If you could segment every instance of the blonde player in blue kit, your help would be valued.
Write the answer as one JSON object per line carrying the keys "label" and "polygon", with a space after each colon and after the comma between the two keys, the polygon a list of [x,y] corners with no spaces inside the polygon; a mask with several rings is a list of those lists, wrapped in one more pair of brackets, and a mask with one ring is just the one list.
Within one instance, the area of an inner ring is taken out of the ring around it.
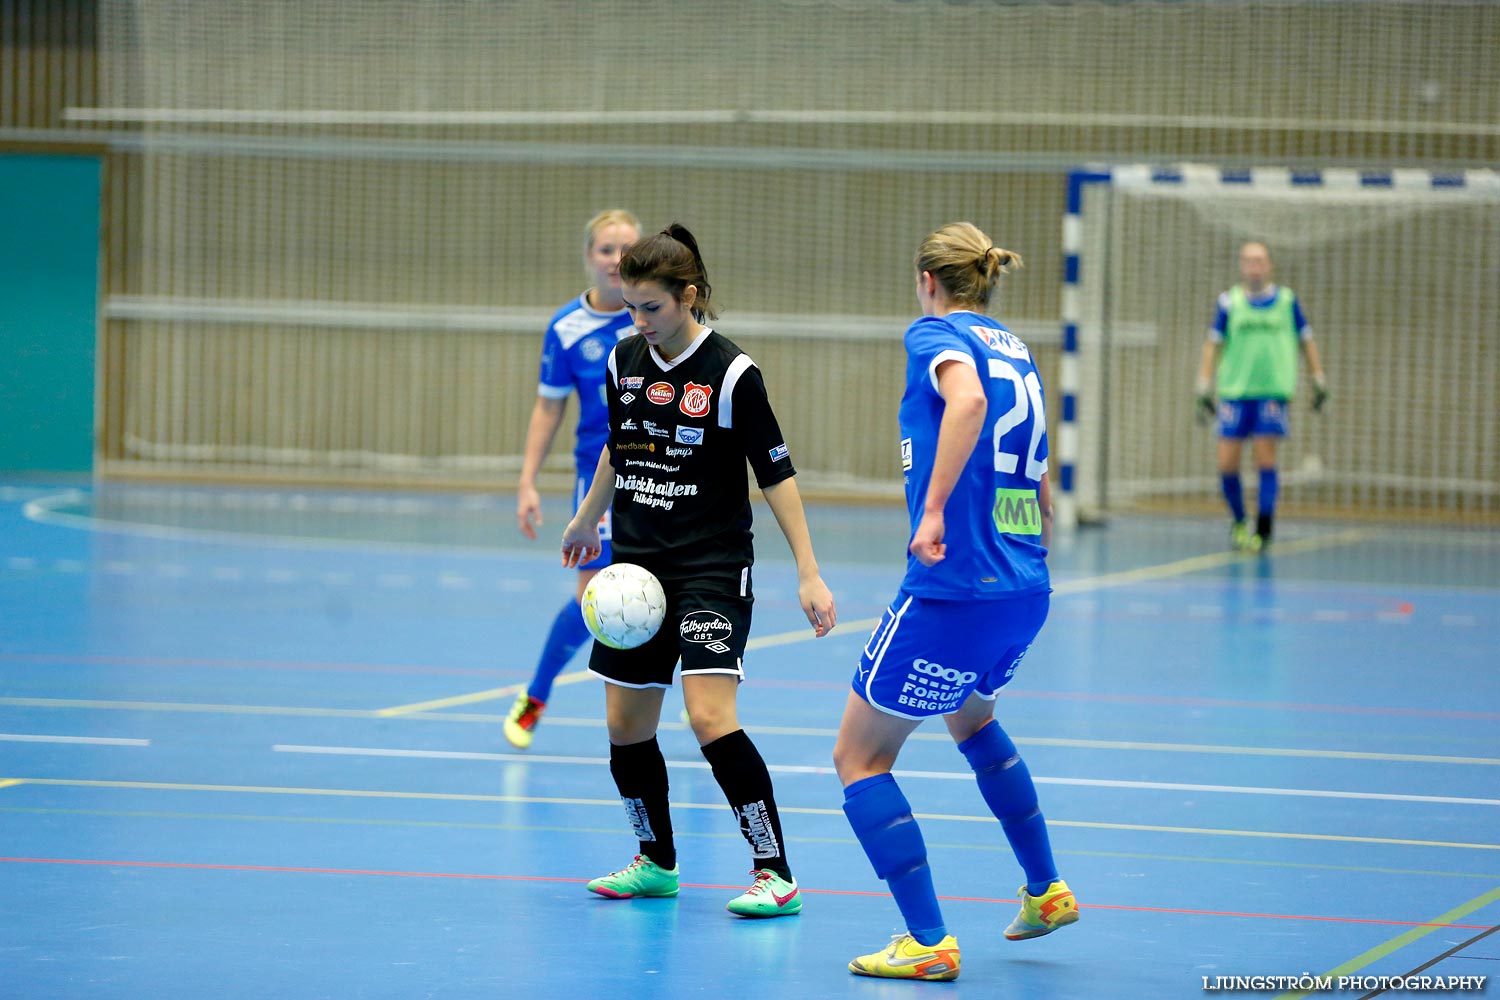
{"label": "blonde player in blue kit", "polygon": [[[590,289],[555,312],[544,338],[537,395],[528,428],[517,500],[517,520],[520,531],[533,541],[542,522],[540,498],[534,482],[562,420],[568,399],[576,392],[580,401],[574,453],[576,473],[573,501],[575,510],[590,486],[600,451],[608,437],[608,412],[604,392],[607,358],[617,342],[635,331],[622,297],[619,264],[624,249],[639,238],[640,224],[631,212],[610,208],[597,214],[585,227],[584,263],[594,283]],[[598,557],[578,567],[575,597],[557,612],[529,686],[519,694],[503,727],[507,740],[519,748],[529,747],[550,695],[554,679],[590,637],[577,604],[591,578],[612,560],[608,521],[600,527],[604,545]]]}
{"label": "blonde player in blue kit", "polygon": [[848,966],[854,974],[901,979],[952,980],[960,974],[960,952],[940,913],[920,829],[891,771],[906,739],[927,717],[942,716],[1025,873],[1020,912],[1004,932],[1011,941],[1041,936],[1079,919],[1076,899],[1057,872],[1032,779],[1013,743],[993,717],[996,692],[1009,681],[1047,618],[1051,587],[1045,560],[1052,522],[1043,395],[1037,369],[1026,345],[983,312],[1000,275],[1021,261],[967,221],[944,226],[924,239],[915,258],[917,294],[924,315],[906,330],[907,378],[899,416],[911,532],[907,573],[895,598],[868,640],[851,686],[833,760],[844,789],[844,811],[879,877],[887,882],[909,930],[882,950],[855,958]]}

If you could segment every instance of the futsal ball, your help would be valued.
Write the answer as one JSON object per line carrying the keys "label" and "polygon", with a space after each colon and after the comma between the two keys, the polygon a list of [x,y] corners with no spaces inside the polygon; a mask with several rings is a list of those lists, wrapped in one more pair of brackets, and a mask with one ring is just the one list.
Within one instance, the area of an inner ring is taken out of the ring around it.
{"label": "futsal ball", "polygon": [[588,584],[582,597],[581,608],[585,623],[592,636],[601,643],[614,649],[630,649],[642,645],[654,636],[662,624],[666,609],[666,600],[661,584],[655,576],[641,566],[628,563],[617,563],[606,567],[597,573]]}

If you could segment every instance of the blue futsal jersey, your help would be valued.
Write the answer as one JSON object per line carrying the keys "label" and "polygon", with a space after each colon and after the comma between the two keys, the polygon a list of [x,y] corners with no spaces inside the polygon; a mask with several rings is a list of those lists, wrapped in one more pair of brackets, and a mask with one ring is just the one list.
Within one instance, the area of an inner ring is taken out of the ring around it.
{"label": "blue futsal jersey", "polygon": [[1050,583],[1042,542],[1039,497],[1040,480],[1047,470],[1048,448],[1042,388],[1035,364],[1026,345],[992,318],[962,311],[915,321],[906,332],[907,379],[899,414],[906,497],[913,534],[920,521],[936,453],[944,402],[938,391],[937,367],[948,359],[974,366],[984,387],[988,406],[981,436],[944,508],[946,558],[929,568],[910,555],[902,591],[920,597],[950,600],[1006,598],[1049,591]]}
{"label": "blue futsal jersey", "polygon": [[539,395],[555,399],[565,399],[576,390],[580,404],[574,453],[579,476],[591,478],[608,437],[608,409],[605,397],[606,366],[609,353],[618,341],[635,332],[627,310],[605,313],[589,307],[585,294],[558,310],[549,323],[545,336],[540,368]]}

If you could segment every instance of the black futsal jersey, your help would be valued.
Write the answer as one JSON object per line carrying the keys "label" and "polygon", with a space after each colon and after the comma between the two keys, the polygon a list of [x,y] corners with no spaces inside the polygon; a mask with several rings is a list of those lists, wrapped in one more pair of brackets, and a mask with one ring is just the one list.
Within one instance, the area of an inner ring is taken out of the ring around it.
{"label": "black futsal jersey", "polygon": [[746,459],[763,489],[792,477],[795,472],[758,368],[734,343],[709,329],[669,363],[641,336],[619,341],[610,356],[606,389],[610,424],[609,442],[616,489],[612,505],[614,561],[639,563],[665,581],[702,583],[712,589],[749,596],[749,571],[753,555]]}

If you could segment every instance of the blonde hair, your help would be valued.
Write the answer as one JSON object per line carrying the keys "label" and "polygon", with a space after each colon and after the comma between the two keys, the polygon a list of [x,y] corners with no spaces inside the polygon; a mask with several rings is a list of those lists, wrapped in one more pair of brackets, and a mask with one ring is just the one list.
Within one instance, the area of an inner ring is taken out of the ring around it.
{"label": "blonde hair", "polygon": [[978,227],[968,222],[955,222],[944,225],[926,237],[919,246],[914,263],[918,273],[929,272],[943,287],[955,304],[962,305],[986,306],[1001,274],[1024,264],[1021,257],[1014,252],[997,247]]}
{"label": "blonde hair", "polygon": [[629,211],[618,208],[610,208],[600,212],[590,219],[585,226],[583,253],[586,259],[592,249],[598,233],[605,228],[612,225],[623,225],[633,228],[639,236],[641,225],[638,219]]}

